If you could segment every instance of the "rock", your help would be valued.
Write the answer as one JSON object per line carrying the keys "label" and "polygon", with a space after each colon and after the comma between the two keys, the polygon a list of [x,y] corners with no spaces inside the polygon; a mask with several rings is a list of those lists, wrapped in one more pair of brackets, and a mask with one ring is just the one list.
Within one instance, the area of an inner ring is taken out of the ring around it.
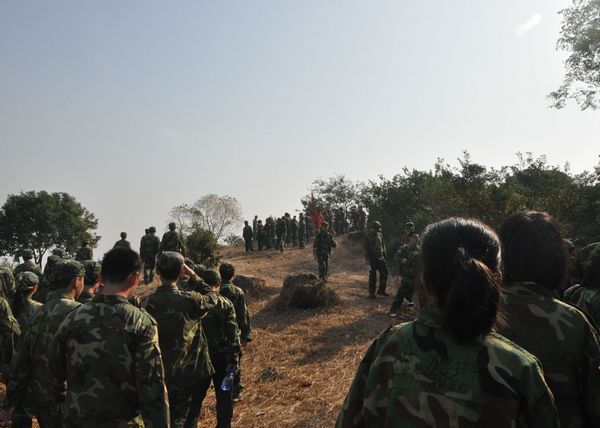
{"label": "rock", "polygon": [[239,287],[247,294],[256,295],[260,294],[264,292],[265,286],[265,280],[261,278],[250,276],[240,275],[236,275],[233,280],[233,284]]}
{"label": "rock", "polygon": [[278,304],[279,308],[294,307],[305,309],[322,306],[332,306],[340,301],[334,291],[312,273],[301,272],[290,274],[285,278],[282,289],[280,293]]}

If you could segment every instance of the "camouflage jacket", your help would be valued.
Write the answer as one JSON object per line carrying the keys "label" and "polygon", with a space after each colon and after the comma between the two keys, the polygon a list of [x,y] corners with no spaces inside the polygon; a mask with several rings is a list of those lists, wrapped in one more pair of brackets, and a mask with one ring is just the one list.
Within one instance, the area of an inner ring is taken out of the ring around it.
{"label": "camouflage jacket", "polygon": [[582,312],[571,306],[552,298],[551,291],[542,285],[529,282],[505,284],[503,298],[504,309],[507,325],[498,331],[533,354],[541,361],[548,384],[553,392],[562,427],[600,427],[600,347],[598,337],[593,327]]}
{"label": "camouflage jacket", "polygon": [[93,260],[93,252],[92,248],[83,246],[76,253],[75,260],[79,261],[92,260]]}
{"label": "camouflage jacket", "polygon": [[142,306],[154,317],[158,324],[159,339],[167,382],[174,382],[193,383],[212,375],[214,370],[209,357],[207,341],[201,320],[216,303],[218,294],[210,292],[205,295],[195,292],[180,291],[177,287],[169,285],[162,285],[142,302]]}
{"label": "camouflage jacket", "polygon": [[28,260],[16,266],[12,274],[16,277],[17,273],[24,272],[28,271],[33,273],[37,275],[41,278],[42,276],[42,272],[38,266],[31,260]]}
{"label": "camouflage jacket", "polygon": [[575,286],[565,292],[564,299],[567,303],[573,304],[590,316],[598,327],[600,324],[600,289],[593,289],[582,286]]}
{"label": "camouflage jacket", "polygon": [[161,241],[157,236],[151,233],[142,237],[140,243],[140,256],[145,263],[154,263],[155,259],[160,247]]}
{"label": "camouflage jacket", "polygon": [[415,278],[417,274],[419,255],[420,257],[420,250],[418,246],[412,248],[409,244],[405,244],[396,252],[395,258],[398,264],[399,273],[404,279],[411,280]]}
{"label": "camouflage jacket", "polygon": [[304,235],[306,231],[306,225],[305,220],[306,219],[302,218],[298,221],[298,234],[300,235]]}
{"label": "camouflage jacket", "polygon": [[386,251],[385,244],[382,233],[371,230],[365,234],[363,241],[363,248],[365,256],[371,259],[377,259],[375,260],[385,259],[387,256]]}
{"label": "camouflage jacket", "polygon": [[459,345],[445,327],[442,314],[425,309],[415,321],[394,326],[380,336],[370,347],[360,364],[337,421],[336,427],[400,427],[404,428],[431,427],[477,427],[502,428],[525,427],[553,428],[559,426],[552,396],[545,382],[540,365],[535,357],[500,335],[490,334],[479,343]]}
{"label": "camouflage jacket", "polygon": [[169,231],[164,233],[159,248],[159,252],[170,251],[174,251],[179,252],[183,255],[185,255],[186,248],[182,238],[181,234],[176,231]]}
{"label": "camouflage jacket", "polygon": [[31,299],[24,299],[24,305],[17,319],[19,325],[23,331],[24,334],[26,327],[33,318],[41,308],[43,306],[41,303]]}
{"label": "camouflage jacket", "polygon": [[253,231],[251,226],[247,225],[249,226],[244,226],[243,231],[243,238],[246,239],[252,239],[253,235]]}
{"label": "camouflage jacket", "polygon": [[129,241],[123,238],[117,241],[116,241],[113,247],[114,248],[122,248],[131,249],[131,245]]}
{"label": "camouflage jacket", "polygon": [[0,296],[6,299],[10,302],[14,297],[16,289],[16,286],[13,274],[9,269],[0,268]]}
{"label": "camouflage jacket", "polygon": [[287,223],[285,219],[279,218],[276,222],[276,226],[275,231],[276,229],[276,235],[280,237],[285,237],[287,234],[288,229],[287,227]]}
{"label": "camouflage jacket", "polygon": [[156,323],[148,313],[130,304],[125,297],[110,295],[97,295],[92,300],[69,314],[59,327],[51,360],[51,367],[57,378],[57,396],[65,395],[64,410],[65,426],[86,428],[138,427],[165,428],[169,426],[169,411]]}
{"label": "camouflage jacket", "polygon": [[86,303],[92,300],[94,296],[94,295],[84,290],[77,299],[78,302],[84,304],[82,303]]}
{"label": "camouflage jacket", "polygon": [[230,282],[228,283],[223,283],[220,288],[220,294],[232,302],[235,310],[237,323],[240,333],[240,340],[246,342],[250,342],[252,339],[251,323],[244,292],[241,288]]}
{"label": "camouflage jacket", "polygon": [[21,333],[21,330],[17,321],[14,317],[9,304],[3,297],[0,297],[0,369],[4,370],[7,365],[10,364],[13,354],[16,340]]}
{"label": "camouflage jacket", "polygon": [[337,245],[331,233],[324,230],[320,230],[316,236],[313,245],[313,251],[317,256],[322,255],[328,255],[331,253],[331,249],[337,247]]}
{"label": "camouflage jacket", "polygon": [[232,302],[223,296],[218,296],[215,306],[210,309],[202,321],[202,325],[206,335],[211,360],[222,359],[228,363],[238,364],[241,348],[240,339],[235,310]]}
{"label": "camouflage jacket", "polygon": [[49,412],[58,413],[58,397],[55,392],[56,377],[54,371],[49,368],[50,353],[54,343],[55,334],[59,326],[69,313],[81,305],[67,296],[61,294],[43,305],[30,321],[27,330],[20,340],[11,365],[10,376],[7,385],[7,400],[12,407],[21,403],[27,412],[34,415]]}

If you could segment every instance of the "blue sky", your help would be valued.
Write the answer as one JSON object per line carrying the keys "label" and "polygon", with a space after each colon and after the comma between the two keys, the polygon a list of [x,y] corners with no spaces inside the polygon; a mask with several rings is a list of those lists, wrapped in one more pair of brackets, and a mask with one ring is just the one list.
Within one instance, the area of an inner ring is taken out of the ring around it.
{"label": "blue sky", "polygon": [[570,162],[575,171],[592,168],[598,161],[599,112],[580,112],[574,104],[561,111],[549,109],[546,95],[561,83],[564,54],[555,50],[561,19],[557,12],[571,3],[567,0],[363,1],[101,1],[0,1],[0,143],[2,155],[0,199],[23,190],[65,191],[73,195],[100,218],[101,251],[108,249],[124,229],[136,245],[145,227],[165,228],[170,208],[209,193],[229,194],[239,198],[247,218],[294,211],[314,178],[341,173],[359,181],[397,173],[403,167],[430,169],[438,156],[451,162],[467,149],[475,161],[494,166],[514,162],[516,151],[544,154],[555,164]]}

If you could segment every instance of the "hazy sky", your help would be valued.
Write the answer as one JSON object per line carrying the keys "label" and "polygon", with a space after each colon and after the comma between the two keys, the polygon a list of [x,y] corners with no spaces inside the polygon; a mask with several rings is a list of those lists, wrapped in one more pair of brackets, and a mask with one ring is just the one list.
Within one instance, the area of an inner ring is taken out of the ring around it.
{"label": "hazy sky", "polygon": [[100,252],[107,250],[125,229],[136,248],[144,229],[153,224],[162,232],[172,206],[193,201],[208,192],[237,196],[247,218],[294,211],[313,180],[339,173],[361,180],[396,174],[404,166],[429,170],[438,156],[452,162],[466,149],[475,161],[493,166],[514,162],[516,151],[546,154],[552,163],[570,162],[575,171],[592,168],[599,161],[600,112],[580,112],[574,104],[561,111],[549,109],[546,95],[558,87],[562,79],[564,54],[555,50],[561,19],[557,12],[571,3],[567,0],[341,1],[56,1],[0,0],[0,204],[9,193],[31,190],[68,191],[99,218]]}

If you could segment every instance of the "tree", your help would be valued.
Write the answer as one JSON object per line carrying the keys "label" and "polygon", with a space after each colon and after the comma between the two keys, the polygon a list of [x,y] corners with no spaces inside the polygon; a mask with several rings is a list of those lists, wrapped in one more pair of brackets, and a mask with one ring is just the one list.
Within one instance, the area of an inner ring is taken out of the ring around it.
{"label": "tree", "polygon": [[225,195],[221,196],[216,194],[208,194],[201,198],[192,205],[192,209],[201,214],[198,218],[201,227],[209,231],[218,239],[222,238],[233,226],[237,226],[242,220],[242,211],[241,206],[235,197]]}
{"label": "tree", "polygon": [[217,239],[213,233],[198,226],[191,234],[186,237],[187,247],[187,255],[195,262],[203,263],[208,258],[214,255],[218,243]]}
{"label": "tree", "polygon": [[170,221],[175,222],[179,231],[184,235],[189,235],[202,224],[202,212],[192,206],[185,204],[181,204],[170,210]]}
{"label": "tree", "polygon": [[0,212],[0,255],[7,255],[18,256],[22,250],[28,248],[32,249],[36,263],[40,264],[45,253],[54,246],[59,246],[72,253],[76,251],[84,240],[89,240],[93,248],[101,238],[93,233],[98,224],[97,218],[67,193],[54,193],[30,191],[16,195],[9,195]]}
{"label": "tree", "polygon": [[563,22],[557,47],[570,53],[565,62],[566,73],[562,84],[557,91],[552,92],[549,96],[555,108],[563,108],[569,98],[574,99],[583,111],[588,108],[597,109],[600,105],[600,0],[573,0],[572,6],[559,12],[563,15]]}
{"label": "tree", "polygon": [[[344,174],[333,176],[326,180],[321,178],[314,180],[310,189],[315,195],[317,207],[318,211],[342,209],[347,216],[351,205],[358,205],[359,194],[361,189],[361,184],[349,180]],[[306,209],[310,201],[310,197],[306,197],[300,201]]]}

